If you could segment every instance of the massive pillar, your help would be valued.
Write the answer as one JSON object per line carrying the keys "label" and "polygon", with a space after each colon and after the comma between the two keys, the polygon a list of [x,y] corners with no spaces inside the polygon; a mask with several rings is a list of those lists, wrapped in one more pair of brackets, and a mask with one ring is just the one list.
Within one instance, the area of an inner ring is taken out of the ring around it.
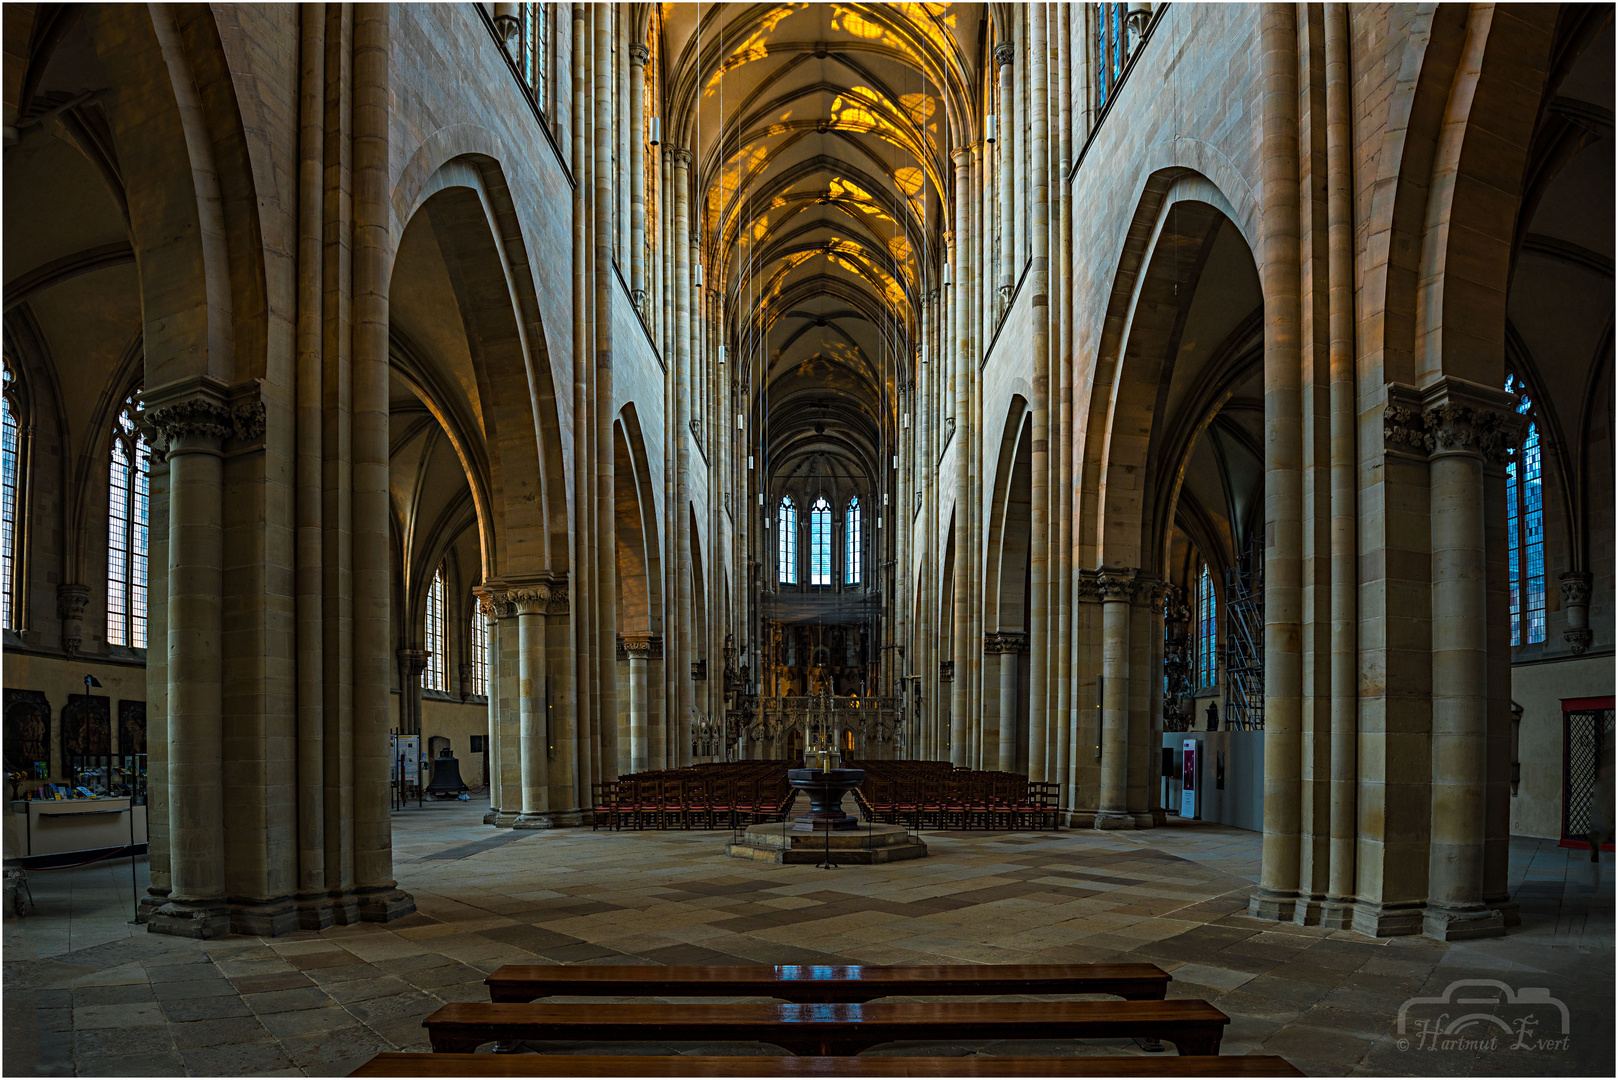
{"label": "massive pillar", "polygon": [[517,587],[509,596],[517,611],[518,667],[518,738],[521,793],[520,811],[512,826],[518,829],[542,828],[549,824],[549,761],[551,754],[547,706],[547,612],[550,600],[549,584]]}
{"label": "massive pillar", "polygon": [[1424,933],[1444,941],[1503,934],[1503,914],[1483,903],[1489,698],[1484,452],[1505,445],[1498,433],[1505,415],[1474,406],[1467,391],[1456,385],[1428,398],[1432,556],[1432,778],[1428,902],[1423,922]]}
{"label": "massive pillar", "polygon": [[1094,827],[1101,829],[1125,829],[1134,827],[1135,822],[1128,808],[1128,774],[1130,742],[1130,628],[1136,571],[1126,568],[1103,567],[1097,573],[1097,583],[1103,602],[1101,768],[1098,809]]}
{"label": "massive pillar", "polygon": [[168,444],[169,496],[167,631],[168,688],[167,734],[170,891],[165,903],[150,915],[151,928],[157,932],[207,939],[230,931],[225,894],[225,833],[223,791],[221,650],[223,533],[222,450],[230,419],[223,386],[205,376],[167,394],[156,388],[147,395],[148,417]]}
{"label": "massive pillar", "polygon": [[1297,896],[1300,858],[1301,532],[1302,515],[1299,266],[1299,170],[1297,12],[1293,4],[1266,3],[1262,17],[1262,165],[1263,185],[1261,274],[1264,299],[1265,473],[1264,808],[1261,876],[1249,913],[1262,918],[1291,919]]}
{"label": "massive pillar", "polygon": [[646,194],[644,155],[645,136],[644,127],[645,67],[650,58],[650,50],[641,41],[629,45],[630,72],[630,90],[627,104],[630,120],[628,181],[631,193],[630,264],[632,297],[637,308],[650,320],[647,310],[647,272],[645,246]]}
{"label": "massive pillar", "polygon": [[628,758],[631,772],[640,772],[648,769],[649,734],[648,729],[648,663],[651,650],[651,635],[631,634],[624,637],[624,649],[628,657],[629,737]]}

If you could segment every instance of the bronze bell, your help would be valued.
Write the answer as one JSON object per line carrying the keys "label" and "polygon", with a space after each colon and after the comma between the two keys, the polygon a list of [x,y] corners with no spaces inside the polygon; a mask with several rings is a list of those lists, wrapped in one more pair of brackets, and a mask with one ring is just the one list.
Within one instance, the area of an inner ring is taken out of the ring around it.
{"label": "bronze bell", "polygon": [[454,757],[451,748],[445,747],[439,751],[439,755],[432,763],[432,773],[426,789],[427,794],[439,797],[453,797],[469,790],[460,775],[458,760]]}

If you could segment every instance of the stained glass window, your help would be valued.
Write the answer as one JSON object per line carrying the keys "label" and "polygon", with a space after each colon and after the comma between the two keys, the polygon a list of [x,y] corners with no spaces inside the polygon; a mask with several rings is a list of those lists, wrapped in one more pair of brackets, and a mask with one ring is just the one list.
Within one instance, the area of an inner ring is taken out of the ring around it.
{"label": "stained glass window", "polygon": [[422,686],[426,689],[446,691],[445,664],[446,635],[445,630],[445,591],[441,569],[435,575],[427,600],[425,622],[425,648],[429,654],[422,676]]}
{"label": "stained glass window", "polygon": [[1217,674],[1216,637],[1216,606],[1214,585],[1208,565],[1203,563],[1197,587],[1196,644],[1197,686],[1207,687],[1215,685]]}
{"label": "stained glass window", "polygon": [[547,108],[546,81],[548,42],[548,18],[547,5],[540,3],[521,3],[521,50],[520,65],[524,80],[533,92],[542,109]]}
{"label": "stained glass window", "polygon": [[797,584],[796,554],[796,509],[790,498],[783,498],[778,510],[778,581],[783,584]]}
{"label": "stained glass window", "polygon": [[810,539],[811,545],[810,586],[823,586],[832,584],[831,557],[831,507],[823,495],[811,506]]}
{"label": "stained glass window", "polygon": [[845,584],[859,584],[861,577],[862,532],[861,523],[861,509],[857,496],[850,499],[845,517]]}
{"label": "stained glass window", "polygon": [[1097,23],[1096,78],[1097,108],[1103,106],[1110,98],[1123,71],[1128,55],[1127,5],[1122,3],[1104,3],[1096,5]]}
{"label": "stained glass window", "polygon": [[110,454],[107,599],[107,644],[146,649],[147,633],[149,510],[149,471],[148,448],[135,423],[137,390],[126,399],[114,423]]}
{"label": "stained glass window", "polygon": [[471,694],[487,697],[488,691],[489,635],[487,618],[479,610],[478,602],[474,599],[472,607],[470,629]]}
{"label": "stained glass window", "polygon": [[[1546,617],[1543,486],[1542,481],[1543,447],[1536,423],[1531,418],[1525,429],[1521,443],[1510,451],[1507,463],[1508,561],[1510,592],[1511,644],[1515,646],[1543,642],[1546,634]],[[1517,413],[1532,417],[1534,404],[1523,383],[1516,375],[1508,375],[1504,388],[1517,399]]]}
{"label": "stained glass window", "polygon": [[14,396],[15,378],[8,358],[3,365],[0,387],[0,404],[4,407],[0,420],[0,485],[0,624],[9,629],[19,629],[22,606],[15,602],[16,574],[18,559],[20,492],[20,430],[18,420],[20,410]]}

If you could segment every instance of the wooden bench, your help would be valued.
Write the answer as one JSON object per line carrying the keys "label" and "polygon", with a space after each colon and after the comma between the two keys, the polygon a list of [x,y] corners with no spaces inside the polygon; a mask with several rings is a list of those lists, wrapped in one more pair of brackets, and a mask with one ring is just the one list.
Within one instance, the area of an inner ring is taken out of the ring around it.
{"label": "wooden bench", "polygon": [[349,1075],[359,1077],[595,1077],[640,1076],[699,1077],[726,1076],[973,1077],[1049,1076],[1054,1077],[1293,1077],[1305,1075],[1281,1057],[1250,1055],[1179,1057],[1111,1056],[1051,1058],[937,1057],[752,1057],[501,1054],[439,1054],[391,1052],[378,1055]]}
{"label": "wooden bench", "polygon": [[1053,965],[847,966],[797,965],[768,967],[505,965],[486,978],[491,1001],[515,1003],[555,996],[770,997],[794,1003],[862,1003],[889,996],[993,996],[1011,994],[1112,994],[1128,1000],[1163,1000],[1171,977],[1156,965],[1144,963]]}
{"label": "wooden bench", "polygon": [[1228,1017],[1204,1001],[1181,999],[1169,1001],[1058,1001],[832,1004],[578,1004],[450,1003],[424,1019],[434,1052],[470,1052],[483,1043],[516,1040],[551,1040],[603,1042],[662,1041],[719,1041],[768,1043],[800,1055],[850,1056],[882,1043],[919,1040],[1066,1040],[1086,1038],[1139,1038],[1172,1041],[1182,1055],[1216,1055]]}

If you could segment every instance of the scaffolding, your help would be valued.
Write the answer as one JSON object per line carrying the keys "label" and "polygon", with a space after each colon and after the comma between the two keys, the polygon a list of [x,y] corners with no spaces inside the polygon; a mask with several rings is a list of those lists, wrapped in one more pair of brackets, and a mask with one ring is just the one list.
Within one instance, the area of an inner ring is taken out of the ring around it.
{"label": "scaffolding", "polygon": [[1263,553],[1256,543],[1250,545],[1237,564],[1226,571],[1226,672],[1225,717],[1228,728],[1247,730],[1263,730],[1264,666],[1264,640]]}

